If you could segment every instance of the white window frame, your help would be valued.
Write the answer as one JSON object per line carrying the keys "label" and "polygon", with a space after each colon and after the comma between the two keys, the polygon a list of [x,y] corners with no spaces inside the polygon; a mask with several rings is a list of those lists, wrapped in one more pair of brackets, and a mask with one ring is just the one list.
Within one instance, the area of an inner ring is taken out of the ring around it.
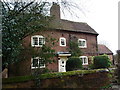
{"label": "white window frame", "polygon": [[[86,56],[81,56],[78,58],[82,59],[82,63],[83,61],[82,65],[88,65],[88,57]],[[85,64],[83,60],[84,60],[85,57],[87,61],[86,62]]]}
{"label": "white window frame", "polygon": [[[87,48],[87,41],[84,39],[78,39],[78,47],[81,48]],[[85,43],[85,45],[83,46],[79,46],[79,43],[80,41],[84,41]]]}
{"label": "white window frame", "polygon": [[[42,47],[43,45],[44,43],[45,45],[45,38],[41,35],[35,35],[31,37],[31,46],[34,47]],[[34,45],[33,37],[34,39],[34,37],[38,39],[37,41],[38,45]],[[42,45],[39,45],[39,39],[42,38],[43,40],[43,41]]]}
{"label": "white window frame", "polygon": [[33,67],[33,59],[38,59],[38,66],[40,62],[39,63],[39,59],[42,59],[38,57],[34,57],[36,58],[31,58],[31,69],[44,68],[45,68],[45,63],[44,65],[39,67],[40,66],[36,67]]}
{"label": "white window frame", "polygon": [[[62,37],[61,36],[59,40],[60,46],[64,46],[62,47],[66,46],[66,38]],[[61,44],[61,40],[63,39],[65,44],[63,45]]]}

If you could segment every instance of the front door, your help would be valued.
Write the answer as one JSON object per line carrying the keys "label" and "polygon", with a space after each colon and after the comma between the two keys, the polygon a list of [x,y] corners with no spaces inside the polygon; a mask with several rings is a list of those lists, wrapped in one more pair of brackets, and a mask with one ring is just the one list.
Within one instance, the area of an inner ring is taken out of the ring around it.
{"label": "front door", "polygon": [[66,72],[66,64],[67,58],[65,57],[61,57],[59,61],[58,59],[59,68],[59,72]]}

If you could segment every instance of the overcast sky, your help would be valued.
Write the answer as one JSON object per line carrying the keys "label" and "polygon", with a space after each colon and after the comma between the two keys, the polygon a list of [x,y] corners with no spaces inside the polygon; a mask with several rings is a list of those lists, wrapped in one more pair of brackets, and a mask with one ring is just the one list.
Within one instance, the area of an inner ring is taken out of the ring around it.
{"label": "overcast sky", "polygon": [[79,6],[81,10],[74,10],[74,11],[77,15],[78,17],[79,15],[79,18],[73,15],[72,16],[67,13],[65,14],[67,15],[61,15],[62,18],[74,21],[83,22],[85,22],[89,24],[93,29],[99,33],[98,38],[98,43],[103,44],[105,44],[109,49],[113,51],[113,53],[116,53],[116,50],[118,50],[118,1],[120,0],[70,0],[74,2]]}

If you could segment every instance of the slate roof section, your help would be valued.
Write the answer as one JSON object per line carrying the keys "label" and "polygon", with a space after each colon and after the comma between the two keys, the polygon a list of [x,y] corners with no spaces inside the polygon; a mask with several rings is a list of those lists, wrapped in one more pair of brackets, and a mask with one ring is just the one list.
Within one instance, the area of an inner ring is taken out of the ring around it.
{"label": "slate roof section", "polygon": [[101,54],[113,54],[113,53],[109,48],[104,45],[100,44],[98,44],[98,53]]}
{"label": "slate roof section", "polygon": [[82,22],[75,22],[61,19],[58,20],[53,20],[53,22],[51,22],[51,26],[52,28],[61,30],[70,31],[78,32],[87,33],[98,35],[99,34],[86,23]]}

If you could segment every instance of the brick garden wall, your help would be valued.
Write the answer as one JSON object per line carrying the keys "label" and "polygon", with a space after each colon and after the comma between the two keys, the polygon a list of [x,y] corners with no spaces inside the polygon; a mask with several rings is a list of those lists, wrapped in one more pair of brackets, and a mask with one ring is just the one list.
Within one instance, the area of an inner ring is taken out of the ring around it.
{"label": "brick garden wall", "polygon": [[[107,86],[110,84],[110,78],[108,76],[109,73],[106,71],[99,71],[97,72],[91,73],[81,74],[69,75],[57,77],[43,79],[39,80],[41,81],[40,84],[40,88],[97,88],[95,89]],[[31,88],[35,87],[35,85],[34,81],[25,81],[27,82],[23,81],[25,82],[9,83],[3,83],[3,88]],[[5,80],[4,78],[3,82]],[[60,74],[59,72],[58,74]]]}

